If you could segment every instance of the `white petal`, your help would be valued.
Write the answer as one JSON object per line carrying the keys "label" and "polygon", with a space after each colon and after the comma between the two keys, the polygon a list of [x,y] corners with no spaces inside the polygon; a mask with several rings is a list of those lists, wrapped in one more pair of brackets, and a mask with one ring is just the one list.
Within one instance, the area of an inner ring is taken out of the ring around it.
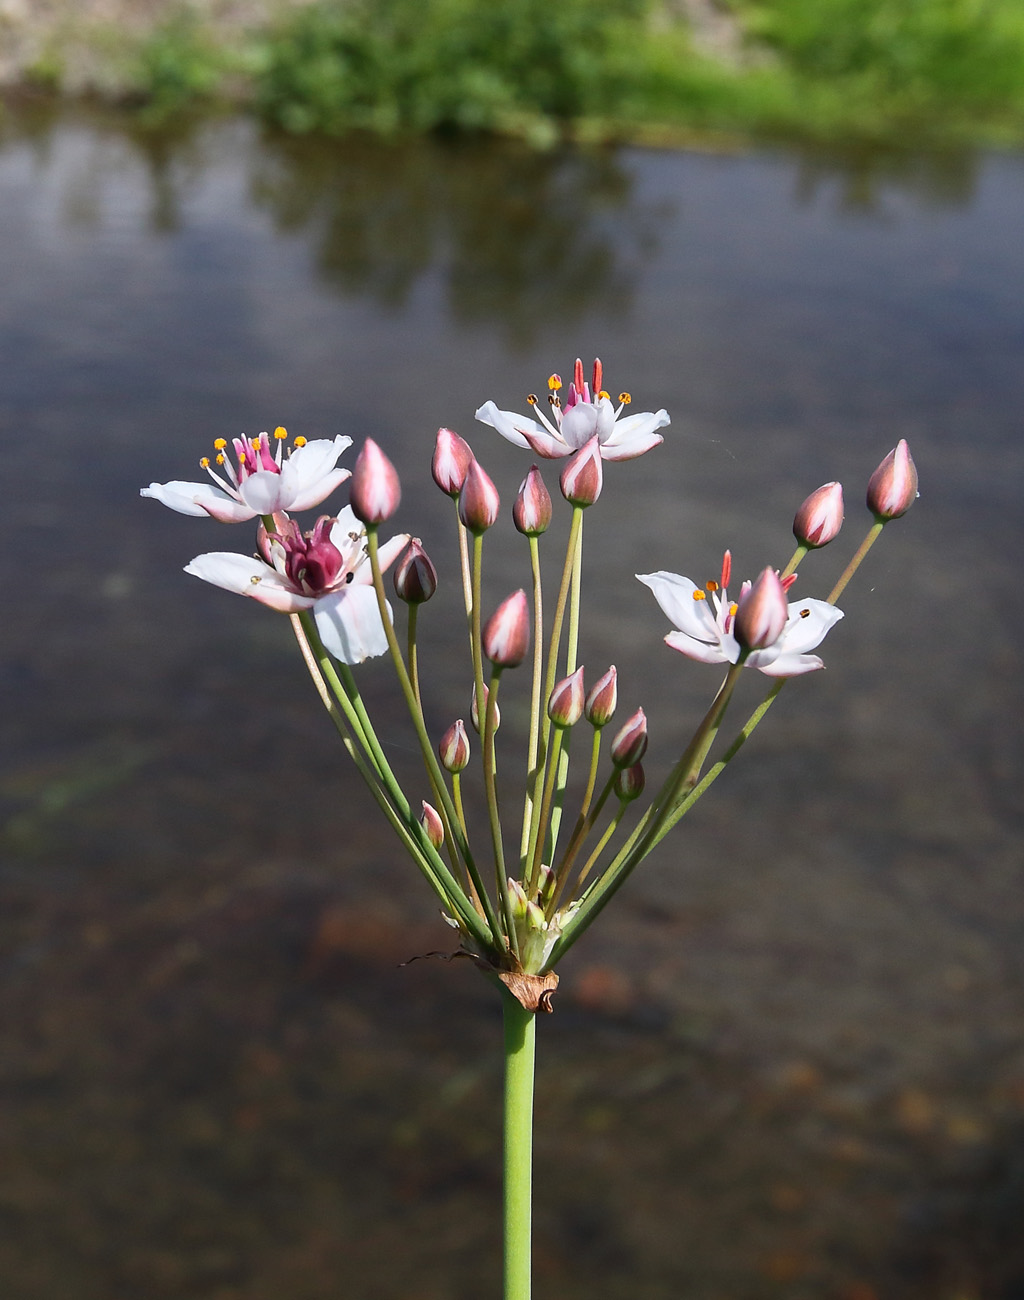
{"label": "white petal", "polygon": [[754,662],[756,654],[764,652],[755,652],[746,661],[747,665],[757,668],[766,675],[777,677],[787,677],[802,674],[824,668],[823,661],[816,655],[781,653],[772,662],[765,664]]}
{"label": "white petal", "polygon": [[635,576],[652,590],[661,608],[674,626],[687,635],[704,642],[719,644],[723,638],[707,599],[697,600],[693,595],[700,589],[688,578],[665,571]]}
{"label": "white petal", "polygon": [[196,483],[181,481],[173,481],[163,484],[152,483],[148,488],[140,489],[140,495],[156,499],[177,512],[197,517],[211,516],[223,522],[240,522],[253,518],[256,512],[209,483]]}
{"label": "white petal", "polygon": [[495,428],[501,435],[518,446],[529,450],[530,445],[522,431],[527,430],[533,434],[550,436],[541,424],[513,412],[500,410],[493,401],[488,401],[475,412],[476,419]]}
{"label": "white petal", "polygon": [[295,449],[284,460],[281,468],[282,492],[287,495],[289,501],[281,508],[298,510],[307,509],[319,504],[342,482],[351,476],[351,470],[335,468],[337,459],[351,444],[351,438],[339,435],[333,439],[317,439]]}
{"label": "white petal", "polygon": [[[721,643],[710,644],[692,637],[681,631],[667,633],[664,640],[670,647],[693,659],[707,663],[735,662],[735,657],[731,659]],[[738,657],[738,646],[736,647],[736,657]]]}
{"label": "white petal", "polygon": [[646,412],[638,413],[617,420],[605,445],[615,446],[638,436],[644,436],[670,424],[670,417],[664,408],[655,413]]}
{"label": "white petal", "polygon": [[378,546],[378,559],[382,571],[386,571],[406,547],[410,539],[411,534],[399,534]]}
{"label": "white petal", "polygon": [[577,403],[564,411],[560,426],[560,434],[571,450],[579,450],[598,432],[599,420],[598,408],[589,403]]}
{"label": "white petal", "polygon": [[623,461],[639,457],[664,441],[660,434],[652,433],[641,433],[621,441],[610,441],[601,445],[601,454],[603,459],[609,461]]}
{"label": "white petal", "polygon": [[843,618],[843,613],[834,606],[815,599],[808,599],[803,601],[790,603],[788,621],[778,643],[782,651],[787,655],[801,654],[818,646],[832,626]]}
{"label": "white petal", "polygon": [[314,603],[314,618],[323,644],[334,657],[346,664],[362,663],[366,658],[382,655],[388,651],[386,632],[380,616],[375,593],[370,586],[353,584],[340,591],[320,598]]}
{"label": "white petal", "polygon": [[311,607],[314,603],[312,599],[295,591],[283,576],[261,560],[235,553],[206,553],[195,558],[185,567],[185,571],[223,589],[252,598],[277,610],[290,613]]}
{"label": "white petal", "polygon": [[282,473],[265,470],[261,470],[247,476],[239,485],[239,492],[246,504],[254,514],[266,515],[289,508],[291,504],[290,494],[286,492]]}

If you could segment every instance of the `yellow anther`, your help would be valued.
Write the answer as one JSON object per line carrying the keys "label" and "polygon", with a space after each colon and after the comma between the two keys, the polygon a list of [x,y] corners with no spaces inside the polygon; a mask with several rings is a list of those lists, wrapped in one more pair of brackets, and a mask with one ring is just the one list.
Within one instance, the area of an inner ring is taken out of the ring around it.
{"label": "yellow anther", "polygon": [[553,373],[548,380],[548,386],[551,391],[557,391],[564,385],[560,375]]}
{"label": "yellow anther", "polygon": [[704,592],[696,588],[692,594],[694,601],[702,601],[706,599],[706,596]]}
{"label": "yellow anther", "polygon": [[610,400],[610,396],[608,392],[602,389],[597,395],[597,399]]}
{"label": "yellow anther", "polygon": [[294,446],[299,447],[306,446],[307,440],[304,436],[300,435],[294,439]]}
{"label": "yellow anther", "polygon": [[238,454],[239,465],[246,463],[246,451],[239,451]]}
{"label": "yellow anther", "polygon": [[719,583],[714,580],[708,580],[706,584],[706,588],[708,592],[716,592],[719,588]]}
{"label": "yellow anther", "polygon": [[205,456],[200,459],[200,467],[205,469],[209,468],[210,462],[208,457]]}
{"label": "yellow anther", "polygon": [[528,404],[531,406],[536,406],[538,399],[537,394],[531,393],[528,394],[526,399]]}
{"label": "yellow anther", "polygon": [[223,465],[225,462],[225,457],[223,453],[218,453],[215,459],[218,465]]}
{"label": "yellow anther", "polygon": [[632,399],[630,393],[623,391],[618,396],[618,400],[620,404],[627,405],[631,404]]}
{"label": "yellow anther", "polygon": [[274,431],[274,438],[278,440],[283,440],[287,438],[287,431],[283,426],[278,426]]}
{"label": "yellow anther", "polygon": [[729,609],[729,613],[731,616],[735,616],[737,612],[738,608],[738,604],[735,602],[731,602]]}
{"label": "yellow anther", "polygon": [[227,445],[226,439],[222,438],[217,438],[213,443],[215,450],[221,451],[225,449]]}

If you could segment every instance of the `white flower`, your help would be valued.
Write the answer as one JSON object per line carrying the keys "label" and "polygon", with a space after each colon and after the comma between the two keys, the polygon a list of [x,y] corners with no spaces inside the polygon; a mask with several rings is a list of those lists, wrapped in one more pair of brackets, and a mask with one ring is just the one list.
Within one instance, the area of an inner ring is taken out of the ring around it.
{"label": "white flower", "polygon": [[[280,516],[275,520],[279,531],[270,534],[261,526],[258,541],[265,559],[227,552],[209,553],[196,557],[184,570],[224,589],[252,598],[287,614],[311,609],[323,646],[340,661],[351,665],[387,652],[387,638],[374,591],[363,526],[356,519],[350,507],[345,507],[337,518],[321,517],[312,531],[303,534],[293,520]],[[380,546],[380,566],[386,569],[408,544],[409,536],[402,533]]]}
{"label": "white flower", "polygon": [[215,440],[217,473],[206,456],[200,462],[214,483],[174,481],[141,489],[141,496],[152,497],[180,513],[195,516],[209,515],[222,522],[242,522],[260,515],[302,510],[318,505],[351,474],[349,470],[335,467],[339,456],[351,445],[351,438],[341,436],[308,442],[302,437],[296,438],[287,458],[283,454],[286,431],[281,427],[275,430],[276,451],[272,452],[267,432],[253,438],[233,438],[235,462],[229,457],[225,438]]}
{"label": "white flower", "polygon": [[584,381],[582,362],[576,359],[574,377],[564,408],[557,394],[563,385],[560,376],[552,375],[548,382],[550,393],[550,418],[539,409],[537,396],[531,394],[528,400],[538,419],[498,409],[493,401],[488,401],[475,412],[476,419],[495,428],[506,439],[545,458],[561,458],[576,452],[596,435],[602,459],[611,461],[633,459],[660,444],[664,439],[655,431],[671,423],[665,409],[619,418],[631,399],[629,393],[620,393],[617,408],[601,386],[602,368],[600,360],[594,362],[592,387]]}
{"label": "white flower", "polygon": [[[677,630],[666,635],[665,643],[691,658],[707,663],[737,663],[743,651],[732,630],[738,603],[730,602],[726,588],[729,579],[730,559],[727,551],[722,583],[710,582],[702,589],[686,577],[664,571],[635,576],[652,590],[661,608]],[[828,631],[844,615],[835,607],[817,599],[805,599],[787,604],[787,618],[776,639],[764,647],[749,651],[742,662],[770,676],[785,677],[806,673],[823,667],[822,659],[807,652],[818,646]],[[747,581],[741,588],[741,601],[752,586]]]}

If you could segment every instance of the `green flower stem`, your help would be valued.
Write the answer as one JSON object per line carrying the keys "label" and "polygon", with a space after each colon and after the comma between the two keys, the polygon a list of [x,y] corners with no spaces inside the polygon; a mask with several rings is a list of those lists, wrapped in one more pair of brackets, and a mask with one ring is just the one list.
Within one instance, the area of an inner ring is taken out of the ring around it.
{"label": "green flower stem", "polygon": [[[548,652],[548,659],[542,700],[546,704],[555,685],[559,644],[582,525],[582,507],[574,507],[567,546],[566,557],[556,605]],[[536,774],[533,787],[533,804],[530,829],[528,859],[534,865],[531,871],[531,878],[536,874],[546,837],[546,815],[541,808],[541,792],[546,782],[546,769],[553,759],[550,750],[552,724],[545,711]]]}
{"label": "green flower stem", "polygon": [[501,676],[501,667],[492,664],[489,687],[487,707],[483,731],[483,772],[496,875],[496,886],[510,949],[518,958],[518,945],[506,872],[495,776],[496,769],[494,747],[497,710],[497,698]]}
{"label": "green flower stem", "polygon": [[600,754],[601,732],[599,728],[593,728],[591,758],[586,787],[581,803],[581,807],[570,840],[558,869],[560,879],[569,870],[596,817],[600,814],[601,809],[614,782],[615,772],[610,775],[592,816],[589,815],[593,793],[595,787]]}
{"label": "green flower stem", "polygon": [[408,614],[407,623],[407,657],[409,676],[418,711],[422,715],[422,704],[418,668],[417,630],[419,605],[411,602],[407,607]]}
{"label": "green flower stem", "polygon": [[[583,507],[574,507],[574,514],[579,514],[579,525],[572,561],[570,607],[567,634],[565,676],[572,675],[577,666],[582,560]],[[562,748],[559,756],[555,796],[549,823],[547,856],[550,862],[554,861],[560,827],[569,767],[569,750],[572,734],[566,734],[563,738]]]}
{"label": "green flower stem", "polygon": [[541,684],[543,668],[543,599],[538,538],[531,535],[528,539],[530,550],[534,617],[533,640],[533,666],[531,696],[530,727],[527,761],[527,773],[520,850],[520,874],[525,875],[528,860],[533,804],[533,792],[538,762],[541,722]]}
{"label": "green flower stem", "polygon": [[826,603],[834,605],[839,598],[852,577],[874,543],[880,535],[886,520],[876,519],[854,556],[827,598]]}
{"label": "green flower stem", "polygon": [[618,827],[627,808],[629,801],[621,799],[619,805],[606,830],[602,835],[597,845],[581,869],[576,884],[576,892],[582,887],[594,865],[599,859],[601,854]]}
{"label": "green flower stem", "polygon": [[796,549],[786,567],[780,575],[780,579],[784,579],[790,576],[795,571],[810,548],[801,543]]}
{"label": "green flower stem", "polygon": [[532,1180],[533,1110],[535,1059],[536,1015],[528,1010],[502,985],[505,1063],[504,1110],[504,1300],[531,1300]]}
{"label": "green flower stem", "polygon": [[[348,722],[331,695],[332,691],[344,698],[343,689],[317,636],[315,626],[308,614],[291,616],[292,625],[307,668],[324,704],[361,776],[387,819],[402,841],[404,846],[444,905],[457,911],[470,932],[478,931],[477,937],[487,936],[487,932],[473,907],[460,906],[458,895],[445,885],[450,876],[417,820],[414,822],[409,806],[389,769],[384,775],[364,757],[354,740]],[[324,673],[325,668],[330,671],[334,684],[330,690]],[[317,663],[317,650],[323,658],[323,663]],[[344,703],[351,709],[351,700]],[[315,638],[316,650],[310,640]]]}
{"label": "green flower stem", "polygon": [[549,819],[556,780],[558,762],[566,729],[556,728],[546,768],[546,776],[543,793],[540,803],[539,831],[533,845],[527,892],[531,896],[538,887],[545,837],[542,832]]}
{"label": "green flower stem", "polygon": [[[443,775],[426,730],[422,713],[416,706],[416,701],[388,611],[379,559],[376,527],[367,527],[367,546],[378,606],[401,689],[406,701],[427,769],[448,818],[448,823],[456,838],[456,844],[479,895],[491,933],[484,946],[502,951],[504,947],[500,926],[489,897],[484,889],[466,837],[463,833]],[[465,893],[452,876],[452,883],[473,914],[479,918]],[[358,702],[362,706],[350,670],[342,668]]]}
{"label": "green flower stem", "polygon": [[462,523],[458,513],[458,497],[454,501],[458,534],[461,573],[465,608],[468,625],[471,619],[473,603],[468,542],[468,531]]}

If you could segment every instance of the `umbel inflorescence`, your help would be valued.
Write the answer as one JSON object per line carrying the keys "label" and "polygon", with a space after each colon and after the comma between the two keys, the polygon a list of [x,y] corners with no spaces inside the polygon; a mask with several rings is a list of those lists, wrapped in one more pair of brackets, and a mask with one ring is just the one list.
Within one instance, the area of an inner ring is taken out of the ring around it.
{"label": "umbel inflorescence", "polygon": [[[285,430],[214,443],[214,456],[200,461],[210,481],[153,484],[142,492],[181,512],[231,523],[257,522],[254,553],[210,552],[192,559],[185,572],[289,615],[305,664],[363,781],[461,937],[460,949],[506,985],[528,1010],[549,1009],[556,963],[599,914],[640,862],[708,789],[746,741],[787,679],[822,667],[815,650],[842,615],[835,602],[887,522],[904,514],[917,495],[917,471],[902,440],[870,478],[866,502],[874,521],[843,575],[826,597],[793,599],[797,566],[809,552],[833,542],[844,520],[841,485],[825,484],[803,501],[793,522],[797,548],[784,570],[766,567],[753,579],[734,584],[728,551],[715,578],[701,583],[666,570],[639,575],[672,625],[664,640],[674,651],[724,672],[706,712],[675,763],[644,802],[648,719],[640,709],[614,727],[618,675],[612,666],[587,685],[580,657],[584,514],[600,499],[606,463],[630,460],[656,448],[670,419],[665,411],[630,414],[630,394],[608,395],[599,361],[588,378],[578,360],[568,387],[554,373],[543,402],[531,393],[526,416],[484,402],[476,418],[539,459],[556,462],[560,493],[570,514],[567,546],[549,590],[542,577],[541,544],[555,508],[537,463],[528,470],[511,505],[515,528],[524,539],[524,585],[493,607],[483,597],[483,548],[501,514],[501,494],[465,440],[446,427],[438,431],[431,467],[434,483],[453,500],[465,625],[443,649],[465,655],[471,722],[456,718],[441,737],[427,734],[419,668],[420,611],[437,590],[438,573],[418,538],[378,535],[400,508],[400,476],[379,446],[367,440],[350,471],[337,466],[351,439],[294,440],[289,451]],[[360,693],[355,668],[368,657],[390,654],[424,764],[423,789],[404,790],[388,761]],[[530,724],[524,751],[502,753],[501,772],[520,771],[522,816],[513,837],[498,794],[499,701],[504,673],[514,669],[529,676]],[[742,670],[752,668],[774,680],[765,699],[717,757],[712,753]],[[319,506],[347,480],[350,503],[304,527],[293,515]],[[566,808],[571,734],[583,792],[577,807]],[[466,808],[471,789],[485,812],[486,833],[472,842]],[[383,579],[392,568],[392,594],[405,609],[401,641]]]}

